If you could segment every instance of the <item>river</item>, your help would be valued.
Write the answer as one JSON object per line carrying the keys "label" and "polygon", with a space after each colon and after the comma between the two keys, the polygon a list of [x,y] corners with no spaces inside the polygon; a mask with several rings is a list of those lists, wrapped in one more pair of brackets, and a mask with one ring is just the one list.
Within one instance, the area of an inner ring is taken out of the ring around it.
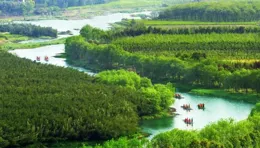
{"label": "river", "polygon": [[[211,123],[215,122],[221,119],[227,119],[231,118],[237,121],[246,119],[250,113],[251,110],[254,105],[248,103],[235,101],[222,98],[204,96],[200,96],[192,94],[186,93],[180,93],[185,99],[176,99],[176,100],[172,107],[176,108],[178,115],[173,118],[168,118],[148,120],[141,122],[141,128],[146,132],[151,133],[151,136],[147,137],[150,139],[159,133],[171,130],[175,128],[186,130],[191,130],[200,129]],[[193,122],[194,122],[193,126],[189,125],[187,126],[182,120],[186,118],[193,118]],[[190,104],[192,110],[189,112],[180,107],[184,104]],[[199,110],[196,106],[200,103],[205,103],[205,110]]]}
{"label": "river", "polygon": [[[177,111],[180,115],[173,118],[168,118],[149,120],[141,122],[141,127],[143,131],[151,133],[150,139],[159,133],[167,131],[175,128],[187,130],[200,129],[209,124],[217,121],[223,118],[225,119],[232,118],[237,121],[241,120],[246,119],[250,112],[254,104],[250,104],[243,102],[231,101],[224,98],[209,97],[203,96],[199,96],[191,94],[185,93],[181,93],[184,99],[176,100],[173,106],[177,109]],[[61,31],[71,30],[74,35],[78,34],[80,28],[87,24],[89,24],[102,29],[108,29],[110,23],[119,21],[123,18],[132,18],[130,14],[122,14],[118,13],[116,14],[112,14],[105,16],[101,16],[95,17],[91,19],[81,20],[55,20],[33,21],[19,22],[22,23],[30,23],[42,26],[48,27],[52,27]],[[54,45],[36,48],[34,49],[20,49],[9,51],[11,53],[15,54],[20,57],[29,59],[36,60],[36,56],[40,56],[41,58],[40,62],[44,64],[51,64],[64,67],[71,67],[76,69],[80,71],[83,71],[91,75],[96,75],[89,70],[69,65],[64,58],[55,58],[54,56],[60,53],[64,53],[64,44],[59,45]],[[187,126],[182,120],[187,117],[193,118],[194,122],[193,126]],[[184,104],[190,104],[193,109],[189,112],[183,110],[180,106]],[[204,103],[206,108],[205,110],[198,110],[196,105],[200,103]],[[43,60],[45,56],[49,56],[49,61],[47,62]],[[31,42],[38,42],[35,40]]]}

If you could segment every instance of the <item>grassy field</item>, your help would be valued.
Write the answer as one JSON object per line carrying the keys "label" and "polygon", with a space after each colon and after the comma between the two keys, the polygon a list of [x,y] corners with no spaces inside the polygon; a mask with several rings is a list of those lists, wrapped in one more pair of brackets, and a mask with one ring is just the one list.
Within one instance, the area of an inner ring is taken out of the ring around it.
{"label": "grassy field", "polygon": [[49,41],[37,43],[27,43],[23,44],[18,42],[22,41],[26,41],[31,39],[33,39],[28,37],[20,35],[14,35],[7,33],[0,33],[0,50],[6,50],[21,49],[34,48],[44,46],[57,44],[61,44],[65,43],[65,38]]}
{"label": "grassy field", "polygon": [[260,95],[252,92],[253,93],[235,93],[223,90],[224,89],[193,89],[189,92],[191,93],[199,95],[211,96],[224,98],[228,98],[234,100],[243,101],[251,103],[256,103],[260,101]]}

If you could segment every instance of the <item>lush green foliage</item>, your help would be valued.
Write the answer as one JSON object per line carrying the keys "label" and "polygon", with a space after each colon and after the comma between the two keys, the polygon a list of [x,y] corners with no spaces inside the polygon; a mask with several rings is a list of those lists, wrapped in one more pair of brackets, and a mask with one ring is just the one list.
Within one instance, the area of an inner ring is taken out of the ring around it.
{"label": "lush green foliage", "polygon": [[257,50],[260,42],[258,34],[205,34],[183,35],[158,35],[151,34],[147,35],[142,35],[137,37],[133,37],[121,38],[113,42],[116,45],[120,45],[124,49],[131,52],[140,51],[157,51],[164,50],[162,51],[177,50],[228,50],[232,52],[239,50]]}
{"label": "lush green foliage", "polygon": [[[253,70],[259,68],[259,62],[251,63],[235,63],[211,59],[207,59],[206,54],[194,52],[191,57],[187,56],[187,60],[182,60],[172,57],[145,54],[148,52],[141,54],[133,52],[131,53],[124,50],[120,47],[114,46],[113,44],[107,45],[98,45],[87,43],[83,37],[72,37],[66,41],[66,52],[70,60],[82,66],[91,65],[96,68],[98,67],[102,69],[124,68],[126,69],[131,68],[133,69],[142,76],[148,77],[155,81],[166,81],[182,83],[210,88],[218,87],[219,88],[225,88],[231,91],[242,91],[246,92],[251,91],[255,91],[259,92],[258,84],[260,83],[259,75],[259,70]],[[249,34],[249,39],[243,39],[249,41],[244,43],[246,44],[252,40],[256,40],[256,36],[252,34]],[[148,39],[142,38],[142,41],[137,41],[137,44],[147,41],[150,42],[144,45],[154,44]],[[203,37],[208,35],[197,35],[200,40],[204,41]],[[243,34],[241,35],[233,35],[239,37],[248,36]],[[221,41],[221,37],[220,39],[211,38],[212,41],[217,40]],[[220,37],[216,33],[212,36]],[[236,40],[227,38],[227,40],[235,41]],[[190,43],[191,45],[193,40],[192,37]],[[208,49],[210,52],[215,50]],[[253,45],[258,42],[252,42]],[[226,45],[227,49],[229,47],[227,43]],[[229,49],[231,53],[234,50]],[[155,38],[153,42],[157,42]],[[183,44],[184,46],[189,44]],[[173,46],[175,44],[169,44]],[[203,44],[207,46],[209,44]],[[171,49],[171,46],[167,47]],[[258,46],[254,46],[255,49]],[[140,50],[143,50],[141,46]],[[133,46],[135,46],[133,41]]]}
{"label": "lush green foliage", "polygon": [[151,142],[152,147],[169,147],[180,148],[184,147],[191,148],[218,148],[241,147],[255,147],[255,148],[259,147],[260,136],[259,129],[260,125],[258,121],[256,121],[260,116],[249,117],[249,120],[241,121],[237,123],[233,122],[233,120],[221,120],[216,123],[207,126],[200,131],[190,131],[192,132],[185,131],[181,131],[176,129],[156,136]]}
{"label": "lush green foliage", "polygon": [[[188,27],[176,27],[168,29],[150,26],[148,27],[140,21],[130,20],[132,21],[126,20],[124,20],[119,23],[121,27],[115,27],[110,30],[106,31],[101,30],[97,28],[92,27],[89,25],[84,26],[79,33],[84,37],[90,42],[90,41],[94,41],[100,43],[107,43],[122,37],[133,37],[142,35],[146,34],[158,34],[163,35],[167,34],[172,35],[181,34],[185,35],[192,34],[211,34],[209,33],[224,34],[231,33],[235,36],[233,33],[241,34],[248,33],[260,33],[260,27],[256,26],[242,26],[238,25],[222,26],[210,26]],[[214,38],[213,36],[209,37],[210,35],[206,35],[204,36],[207,37],[206,41],[209,38]],[[188,37],[193,39],[193,36]],[[155,37],[152,38],[156,38],[156,36],[157,35],[154,35]],[[136,40],[140,39],[141,38],[137,38]],[[146,39],[149,40],[150,38]],[[145,38],[147,37],[146,35]],[[177,35],[176,38],[178,37]]]}
{"label": "lush green foliage", "polygon": [[3,0],[5,1],[0,1],[0,8],[1,12],[0,15],[24,15],[28,14],[32,12],[35,4],[34,1],[30,0],[28,0],[24,3],[18,1],[10,0]]}
{"label": "lush green foliage", "polygon": [[0,123],[0,147],[20,147],[31,143],[40,142],[51,142],[55,140],[71,140],[106,139],[135,133],[137,129],[138,121],[136,106],[132,103],[135,100],[141,99],[139,95],[133,91],[126,88],[122,88],[115,86],[93,83],[93,78],[75,70],[35,63],[28,60],[18,58],[0,50],[0,85],[0,114],[1,118]]}
{"label": "lush green foliage", "polygon": [[220,1],[222,2],[207,2],[191,3],[180,5],[174,6],[161,12],[158,18],[159,19],[167,19],[182,20],[194,21],[192,20],[201,21],[207,21],[220,22],[227,21],[225,22],[238,21],[254,21],[259,19],[260,11],[260,4],[258,1],[238,2],[226,2]]}
{"label": "lush green foliage", "polygon": [[161,112],[162,111],[167,111],[169,107],[173,102],[173,93],[167,86],[160,84],[158,84],[152,85],[150,79],[146,78],[142,78],[135,73],[122,70],[114,71],[116,70],[113,70],[109,71],[104,71],[99,73],[96,77],[96,81],[101,82],[105,84],[109,84],[122,86],[127,88],[133,90],[137,91],[140,95],[142,99],[140,100],[135,100],[138,101],[133,103],[136,104],[139,115],[140,116],[145,116],[157,114]]}
{"label": "lush green foliage", "polygon": [[0,25],[0,32],[10,32],[12,34],[17,34],[32,37],[48,36],[53,37],[57,37],[57,30],[50,27],[42,27],[30,24],[4,24]]}
{"label": "lush green foliage", "polygon": [[[144,139],[139,139],[135,138],[131,139],[128,139],[124,137],[123,137],[116,140],[113,139],[106,142],[102,145],[96,145],[95,148],[141,148],[148,143],[148,140]],[[84,148],[88,148],[85,146],[81,147]]]}
{"label": "lush green foliage", "polygon": [[[189,92],[191,93],[203,96],[203,95],[208,96],[218,97],[223,98],[233,99],[234,100],[241,101],[245,100],[246,102],[253,103],[259,102],[259,97],[260,97],[257,93],[249,92],[251,93],[240,92],[230,91],[226,91],[223,89],[193,89]],[[240,81],[242,81],[241,79]]]}

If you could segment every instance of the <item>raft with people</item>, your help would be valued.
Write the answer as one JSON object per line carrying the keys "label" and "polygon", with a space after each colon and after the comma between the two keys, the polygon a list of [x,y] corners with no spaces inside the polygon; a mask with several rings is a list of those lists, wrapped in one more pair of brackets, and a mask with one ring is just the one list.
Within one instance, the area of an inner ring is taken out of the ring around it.
{"label": "raft with people", "polygon": [[38,61],[40,61],[40,56],[37,56],[36,59]]}
{"label": "raft with people", "polygon": [[48,56],[44,56],[46,57],[44,58],[47,63],[49,60]]}
{"label": "raft with people", "polygon": [[200,103],[199,105],[198,103],[198,109],[203,109],[204,111],[205,107],[205,104],[204,103]]}
{"label": "raft with people", "polygon": [[185,105],[181,106],[184,110],[192,110],[192,107],[191,109],[190,104],[183,104]]}
{"label": "raft with people", "polygon": [[174,97],[178,99],[183,99],[185,97],[183,97],[179,94],[175,94]]}
{"label": "raft with people", "polygon": [[183,120],[184,122],[185,123],[188,125],[193,125],[193,118],[186,118]]}

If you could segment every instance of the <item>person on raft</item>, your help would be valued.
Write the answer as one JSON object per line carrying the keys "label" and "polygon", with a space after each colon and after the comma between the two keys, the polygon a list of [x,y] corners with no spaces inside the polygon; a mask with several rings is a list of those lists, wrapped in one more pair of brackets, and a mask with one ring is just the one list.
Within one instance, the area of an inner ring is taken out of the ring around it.
{"label": "person on raft", "polygon": [[184,121],[186,124],[193,124],[193,118],[185,118]]}
{"label": "person on raft", "polygon": [[198,104],[198,108],[205,108],[205,107],[204,103],[200,103],[202,104]]}

